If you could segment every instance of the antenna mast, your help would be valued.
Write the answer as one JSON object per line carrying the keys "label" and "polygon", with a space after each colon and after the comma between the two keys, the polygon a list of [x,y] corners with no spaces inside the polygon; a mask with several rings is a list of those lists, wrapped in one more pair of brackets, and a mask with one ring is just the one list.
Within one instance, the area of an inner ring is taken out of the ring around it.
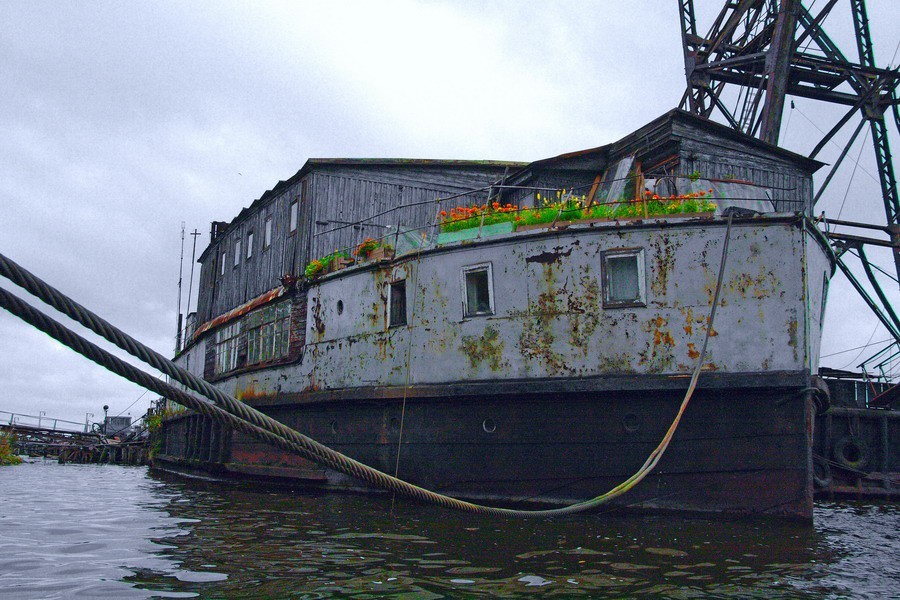
{"label": "antenna mast", "polygon": [[182,314],[181,309],[183,269],[184,246],[185,234],[185,222],[181,221],[181,250],[179,268],[178,289],[177,312],[177,322],[176,339],[175,352],[177,353],[181,350],[182,342]]}
{"label": "antenna mast", "polygon": [[197,237],[202,234],[195,228],[195,230],[190,234],[193,238],[193,245],[190,276],[189,279],[189,286],[186,309],[186,312],[189,316],[191,312],[191,296],[193,284],[194,268],[196,261],[196,253]]}

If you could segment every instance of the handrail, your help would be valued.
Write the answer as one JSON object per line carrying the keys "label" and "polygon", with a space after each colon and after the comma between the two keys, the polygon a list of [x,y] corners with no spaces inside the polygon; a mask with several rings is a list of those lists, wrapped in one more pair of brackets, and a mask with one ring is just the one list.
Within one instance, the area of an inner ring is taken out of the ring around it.
{"label": "handrail", "polygon": [[[38,427],[42,427],[43,421],[54,422],[54,427],[46,427],[47,429],[58,430],[57,425],[59,423],[64,423],[77,426],[80,428],[84,427],[84,423],[71,421],[47,416],[45,415],[26,415],[26,414],[0,410],[0,414],[9,415],[8,421],[5,417],[0,418],[0,421],[6,421],[11,425],[18,423],[24,424],[17,420],[18,417],[34,420],[38,422]],[[69,431],[67,430],[59,430],[62,431]]]}

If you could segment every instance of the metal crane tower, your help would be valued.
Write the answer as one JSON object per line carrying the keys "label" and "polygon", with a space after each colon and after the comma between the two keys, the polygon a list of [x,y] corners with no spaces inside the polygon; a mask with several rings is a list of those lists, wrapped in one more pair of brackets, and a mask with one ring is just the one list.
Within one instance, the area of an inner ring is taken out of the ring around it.
{"label": "metal crane tower", "polygon": [[[870,126],[886,218],[885,225],[835,221],[829,223],[886,232],[889,240],[826,232],[836,251],[840,268],[899,342],[900,321],[880,287],[862,247],[866,244],[891,248],[900,281],[900,199],[888,137],[889,121],[900,131],[897,89],[900,78],[898,69],[876,68],[865,0],[842,0],[842,4],[849,2],[859,59],[848,58],[825,32],[824,23],[839,1],[827,0],[814,13],[800,0],[727,0],[706,34],[698,32],[693,0],[678,0],[687,86],[680,107],[707,118],[724,119],[732,128],[777,146],[786,96],[809,98],[846,107],[846,112],[829,130],[808,156],[813,159],[849,122],[859,119],[856,128],[814,198],[817,202],[866,123]],[[852,248],[859,257],[881,304],[880,309],[839,257]],[[728,107],[722,95],[729,91]]]}

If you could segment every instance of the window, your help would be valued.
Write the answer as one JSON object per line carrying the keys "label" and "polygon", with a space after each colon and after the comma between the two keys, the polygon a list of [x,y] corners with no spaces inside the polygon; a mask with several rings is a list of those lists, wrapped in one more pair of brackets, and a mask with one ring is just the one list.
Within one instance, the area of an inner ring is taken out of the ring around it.
{"label": "window", "polygon": [[223,250],[219,257],[220,267],[219,272],[220,270],[220,275],[224,275],[225,274],[226,262],[226,252]]}
{"label": "window", "polygon": [[629,249],[604,252],[602,256],[603,274],[603,308],[616,307],[646,306],[644,274],[644,249]]}
{"label": "window", "polygon": [[293,233],[296,231],[298,223],[298,208],[299,204],[297,200],[295,200],[290,204],[289,211],[289,232]]}
{"label": "window", "polygon": [[463,317],[469,317],[494,314],[492,286],[491,267],[489,263],[464,268],[462,272],[463,280]]}
{"label": "window", "polygon": [[265,307],[252,312],[246,316],[243,322],[247,344],[247,364],[255,364],[287,356],[289,348],[290,316],[291,305],[288,301]]}
{"label": "window", "polygon": [[272,243],[273,225],[273,221],[271,215],[265,219],[264,229],[264,233],[263,248],[266,249],[270,247]]}
{"label": "window", "polygon": [[234,266],[238,266],[240,264],[241,256],[241,240],[239,239],[235,241],[234,254]]}
{"label": "window", "polygon": [[237,368],[238,348],[238,344],[241,327],[240,320],[231,325],[220,328],[216,333],[215,340],[215,371],[217,374],[226,372]]}
{"label": "window", "polygon": [[247,237],[246,244],[247,248],[247,252],[246,257],[248,260],[252,258],[253,254],[253,248],[254,234],[252,230],[247,232]]}
{"label": "window", "polygon": [[389,326],[391,327],[407,325],[406,290],[406,280],[400,280],[390,284],[389,305]]}

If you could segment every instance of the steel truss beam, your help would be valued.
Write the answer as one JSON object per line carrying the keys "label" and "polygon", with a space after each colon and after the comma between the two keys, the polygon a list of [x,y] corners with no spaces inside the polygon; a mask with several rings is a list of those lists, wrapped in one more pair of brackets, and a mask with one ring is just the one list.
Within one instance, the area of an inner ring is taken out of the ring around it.
{"label": "steel truss beam", "polygon": [[[900,84],[900,71],[876,68],[870,29],[864,0],[849,0],[859,60],[849,60],[824,30],[823,24],[839,1],[828,0],[814,16],[799,0],[728,0],[705,36],[699,34],[692,0],[679,0],[687,87],[680,107],[708,118],[718,112],[734,129],[777,145],[785,98],[788,94],[847,106],[851,108],[812,151],[812,158],[857,114],[868,123],[872,136],[887,225],[890,229],[896,271],[900,280],[900,201],[884,112],[891,110],[895,126],[900,130],[897,89]],[[738,87],[738,100],[733,110],[727,107],[722,95],[730,87]],[[818,192],[817,199],[832,179],[836,165]],[[857,137],[854,133],[841,155],[841,160]]]}

